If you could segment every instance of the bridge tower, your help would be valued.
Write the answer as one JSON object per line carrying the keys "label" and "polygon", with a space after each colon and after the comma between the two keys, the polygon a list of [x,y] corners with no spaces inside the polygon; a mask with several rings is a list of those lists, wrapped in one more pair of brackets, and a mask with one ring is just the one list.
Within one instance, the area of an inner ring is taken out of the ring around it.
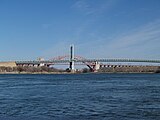
{"label": "bridge tower", "polygon": [[70,67],[71,72],[74,72],[74,45],[71,45],[70,48],[70,64],[69,69]]}

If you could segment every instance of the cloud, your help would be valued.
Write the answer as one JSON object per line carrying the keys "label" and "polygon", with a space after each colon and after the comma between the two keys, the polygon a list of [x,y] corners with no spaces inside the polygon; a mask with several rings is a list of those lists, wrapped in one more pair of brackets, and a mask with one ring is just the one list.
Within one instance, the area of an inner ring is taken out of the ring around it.
{"label": "cloud", "polygon": [[72,43],[75,44],[75,54],[86,58],[125,58],[144,59],[160,59],[160,52],[159,54],[160,48],[160,20],[155,20],[157,21],[154,21],[134,29],[134,30],[127,31],[116,37],[112,38],[108,38],[100,36],[95,33],[94,36],[99,36],[97,37],[93,37],[93,39],[89,39],[91,38],[89,37],[84,40],[86,41],[80,42],[81,38],[77,41],[72,40],[68,38],[68,40],[64,41],[59,40],[59,42],[55,44],[50,48],[46,50],[42,53],[45,58],[52,58],[58,56],[65,55],[69,54],[69,47]]}
{"label": "cloud", "polygon": [[156,59],[160,59],[160,53],[157,51],[160,51],[160,20],[157,20],[135,29],[134,30],[126,31],[126,33],[122,33],[122,35],[115,37],[110,40],[109,40],[106,38],[100,38],[96,40],[90,41],[80,45],[80,48],[83,48],[84,54],[86,56],[93,58],[98,58],[96,57],[103,58],[141,58],[152,59],[152,58]]}
{"label": "cloud", "polygon": [[77,28],[76,26],[74,33],[75,31],[75,40],[80,40],[84,37],[82,36],[93,36],[91,37],[98,36],[93,32],[96,32],[96,28],[92,29],[94,25],[95,26],[96,26],[95,24],[99,23],[103,18],[104,20],[103,16],[105,16],[105,18],[110,19],[109,14],[108,15],[108,17],[106,17],[108,13],[116,6],[119,1],[120,0],[104,0],[95,2],[94,0],[94,2],[87,0],[77,0],[72,6],[71,8],[76,9],[78,11],[80,11],[87,16],[82,22],[81,20],[81,23],[77,25]]}
{"label": "cloud", "polygon": [[92,7],[88,4],[86,0],[79,0],[77,1],[70,7],[75,9],[86,14],[87,15],[94,13],[94,9],[92,9]]}
{"label": "cloud", "polygon": [[96,11],[97,11],[97,14],[101,14],[105,12],[106,15],[110,10],[111,10],[118,4],[120,0],[106,0],[100,4]]}
{"label": "cloud", "polygon": [[[113,6],[115,6],[118,2],[120,0],[113,0],[97,1],[96,4],[94,0],[94,3],[93,1],[85,0],[79,0],[77,1],[70,7],[76,10],[85,14],[86,15],[94,15],[95,17],[99,17],[96,15],[101,15],[104,11],[105,13],[107,12],[113,8]],[[92,2],[95,4],[91,4]]]}
{"label": "cloud", "polygon": [[123,50],[127,49],[125,50],[132,50],[130,49],[134,50],[134,48],[136,48],[135,51],[138,47],[139,51],[143,50],[142,51],[146,50],[146,52],[152,48],[155,47],[157,47],[157,44],[160,45],[160,39],[159,41],[160,35],[160,22],[159,20],[154,22],[153,22],[146,25],[138,28],[127,34],[123,36],[115,38],[116,39],[112,41],[108,46],[110,48],[112,48],[114,46],[115,49]]}

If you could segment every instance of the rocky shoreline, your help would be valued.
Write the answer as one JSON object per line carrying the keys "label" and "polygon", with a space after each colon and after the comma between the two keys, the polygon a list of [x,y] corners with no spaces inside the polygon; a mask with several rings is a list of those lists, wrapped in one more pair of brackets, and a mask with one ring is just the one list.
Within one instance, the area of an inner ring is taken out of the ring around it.
{"label": "rocky shoreline", "polygon": [[79,70],[74,71],[76,72],[72,72],[68,69],[65,70],[52,68],[44,67],[45,66],[41,67],[0,67],[0,74],[73,74],[90,73],[160,73],[160,66],[130,66],[116,67],[112,66],[114,67],[103,67],[98,70],[93,72],[94,71],[89,71],[91,70],[86,68]]}

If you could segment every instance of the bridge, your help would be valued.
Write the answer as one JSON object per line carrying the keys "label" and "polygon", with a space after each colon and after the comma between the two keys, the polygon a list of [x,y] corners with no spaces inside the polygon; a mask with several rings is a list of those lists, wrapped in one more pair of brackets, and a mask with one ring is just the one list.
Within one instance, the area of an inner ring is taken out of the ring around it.
{"label": "bridge", "polygon": [[[61,64],[65,63],[69,64],[69,68],[73,73],[75,69],[74,66],[77,63],[82,63],[87,66],[88,66],[91,71],[96,71],[102,67],[106,67],[107,65],[103,63],[113,62],[130,63],[160,63],[160,60],[154,60],[138,59],[87,59],[79,56],[75,56],[74,53],[74,45],[71,45],[70,48],[70,55],[60,56],[57,57],[49,60],[45,60],[41,59],[32,61],[16,61],[16,65],[19,66],[45,66],[49,67],[49,66],[57,64]],[[122,67],[117,65],[116,67]]]}

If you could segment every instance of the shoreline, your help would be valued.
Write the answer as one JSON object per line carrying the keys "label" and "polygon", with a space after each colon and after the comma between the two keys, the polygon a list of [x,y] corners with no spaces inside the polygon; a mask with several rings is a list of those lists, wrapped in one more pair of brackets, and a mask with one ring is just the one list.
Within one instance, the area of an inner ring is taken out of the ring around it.
{"label": "shoreline", "polygon": [[36,75],[41,74],[159,74],[155,72],[93,72],[81,73],[77,73],[63,72],[0,72],[0,74],[34,74],[32,75],[36,74],[34,75],[38,74]]}

